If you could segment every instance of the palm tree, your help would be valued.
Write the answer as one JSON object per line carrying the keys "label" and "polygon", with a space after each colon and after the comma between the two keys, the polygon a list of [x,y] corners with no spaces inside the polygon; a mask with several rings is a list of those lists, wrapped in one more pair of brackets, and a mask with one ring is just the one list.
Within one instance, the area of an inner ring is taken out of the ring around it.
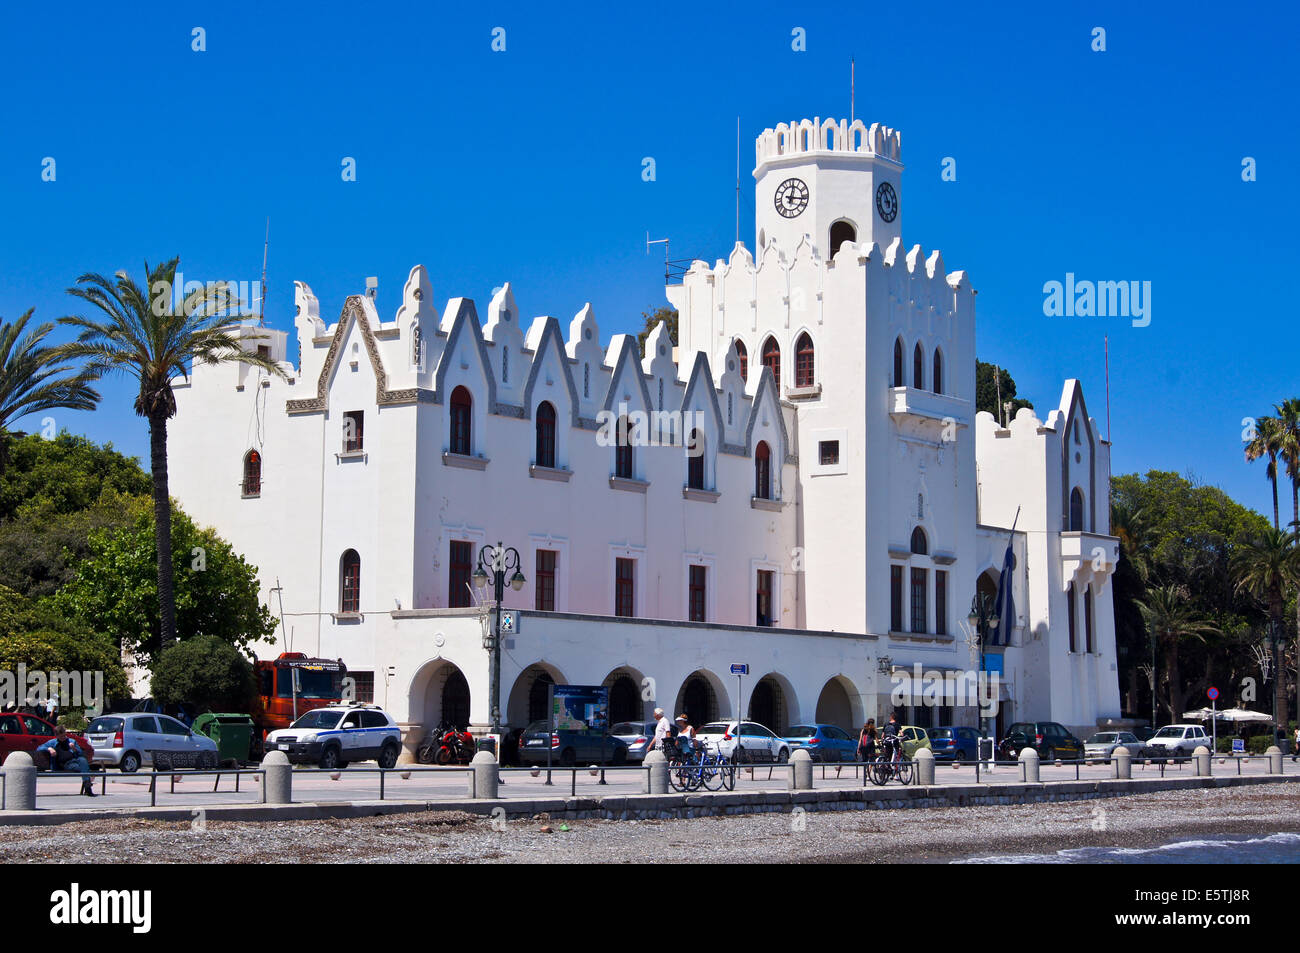
{"label": "palm tree", "polygon": [[95,376],[85,370],[74,374],[52,347],[45,346],[44,341],[54,328],[53,323],[45,323],[26,330],[34,309],[29,309],[14,323],[0,323],[0,476],[4,473],[7,455],[8,426],[25,415],[55,409],[94,410],[100,395],[89,386]]}
{"label": "palm tree", "polygon": [[1207,636],[1221,634],[1220,630],[1196,617],[1195,611],[1190,604],[1188,591],[1183,586],[1169,585],[1150,589],[1146,600],[1139,602],[1138,607],[1152,637],[1162,648],[1166,659],[1165,671],[1169,687],[1169,706],[1172,722],[1180,721],[1184,708],[1184,696],[1179,667],[1179,642],[1186,638],[1195,638],[1204,641]]}
{"label": "palm tree", "polygon": [[133,410],[149,421],[160,622],[160,651],[176,640],[176,632],[167,458],[167,422],[177,411],[172,384],[177,377],[188,377],[188,368],[195,360],[211,365],[242,361],[283,377],[284,373],[273,360],[245,350],[239,338],[230,332],[230,311],[239,304],[224,282],[212,283],[185,296],[178,311],[173,304],[173,288],[179,257],[152,268],[145,262],[145,284],[143,289],[122,270],[111,279],[96,273],[82,274],[68,293],[92,304],[107,320],[76,316],[63,317],[59,321],[82,329],[77,341],[58,348],[62,356],[85,359],[89,370],[99,375],[115,372],[127,373],[140,383]]}
{"label": "palm tree", "polygon": [[1231,566],[1236,582],[1237,591],[1245,592],[1264,603],[1270,618],[1274,679],[1274,720],[1276,729],[1285,727],[1285,692],[1278,690],[1282,676],[1279,654],[1285,592],[1300,583],[1300,541],[1295,533],[1285,532],[1275,528],[1247,541],[1233,556]]}
{"label": "palm tree", "polygon": [[1266,468],[1266,477],[1272,485],[1273,505],[1273,521],[1275,529],[1280,527],[1279,516],[1277,479],[1277,459],[1279,451],[1280,427],[1276,418],[1268,417],[1260,417],[1256,421],[1254,438],[1247,443],[1245,450],[1246,462],[1253,462],[1267,455],[1269,461]]}

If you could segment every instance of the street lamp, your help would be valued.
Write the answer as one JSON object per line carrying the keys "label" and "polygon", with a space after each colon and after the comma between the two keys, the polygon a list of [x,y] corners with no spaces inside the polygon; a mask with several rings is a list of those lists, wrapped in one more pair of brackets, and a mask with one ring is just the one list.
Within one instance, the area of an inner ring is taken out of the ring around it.
{"label": "street lamp", "polygon": [[489,702],[493,734],[499,738],[501,733],[500,717],[501,627],[501,610],[507,573],[512,573],[508,582],[515,591],[521,590],[526,581],[520,570],[520,554],[512,547],[504,547],[499,541],[495,546],[480,547],[477,564],[473,577],[474,585],[481,589],[487,585],[490,569],[494,587],[494,622],[490,642]]}

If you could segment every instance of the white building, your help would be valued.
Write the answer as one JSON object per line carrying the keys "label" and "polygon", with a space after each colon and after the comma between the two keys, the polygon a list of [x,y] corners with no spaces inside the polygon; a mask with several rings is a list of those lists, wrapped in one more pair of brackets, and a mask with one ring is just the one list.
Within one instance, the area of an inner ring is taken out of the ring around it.
{"label": "white building", "polygon": [[[472,300],[452,297],[440,314],[425,267],[412,268],[393,320],[383,321],[369,296],[349,296],[336,323],[326,326],[309,286],[297,282],[297,362],[290,361],[288,333],[245,325],[238,333],[282,363],[287,383],[248,366],[195,367],[171,429],[171,489],[188,512],[226,537],[259,569],[264,590],[281,585],[287,637],[259,655],[291,649],[344,660],[372,698],[410,728],[410,743],[443,717],[488,726],[488,656],[468,583],[481,546],[500,542],[519,551],[526,584],[505,596],[518,628],[504,645],[501,717],[514,727],[542,715],[547,682],[612,685],[612,719],[642,718],[656,703],[703,720],[743,711],[775,728],[817,719],[853,730],[867,718],[887,719],[902,672],[978,670],[967,615],[977,588],[995,591],[1008,539],[1013,540],[1015,619],[1003,620],[986,651],[986,667],[1002,672],[997,721],[1056,720],[1081,733],[1120,715],[1110,580],[1118,543],[1109,534],[1109,454],[1074,380],[1044,420],[1023,409],[1006,428],[975,410],[974,291],[967,275],[902,240],[900,133],[878,125],[809,120],[766,130],[756,142],[757,258],[739,242],[725,261],[695,263],[666,296],[679,313],[679,348],[660,325],[639,353],[635,338],[617,334],[603,346],[590,305],[563,327],[553,316],[525,320],[508,283],[479,315]],[[911,685],[902,701],[909,724],[974,723],[975,708]],[[739,661],[751,668],[740,688],[728,668]],[[692,429],[698,453],[680,445]],[[627,429],[603,425],[625,415]]]}

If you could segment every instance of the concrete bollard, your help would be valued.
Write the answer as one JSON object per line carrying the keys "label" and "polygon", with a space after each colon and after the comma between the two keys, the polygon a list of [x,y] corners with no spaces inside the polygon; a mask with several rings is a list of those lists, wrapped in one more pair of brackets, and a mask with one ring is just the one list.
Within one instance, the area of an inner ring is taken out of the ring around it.
{"label": "concrete bollard", "polygon": [[283,751],[271,751],[265,755],[261,764],[265,772],[265,802],[269,804],[292,804],[292,767]]}
{"label": "concrete bollard", "polygon": [[920,748],[915,752],[913,759],[915,763],[917,784],[929,786],[935,784],[935,762],[932,750],[928,748]]}
{"label": "concrete bollard", "polygon": [[789,767],[788,789],[793,790],[810,790],[813,785],[813,778],[812,759],[810,753],[803,749],[798,749],[790,756]]}
{"label": "concrete bollard", "polygon": [[1209,749],[1203,745],[1198,745],[1195,749],[1193,753],[1194,776],[1201,777],[1205,777],[1211,775],[1211,758]]}
{"label": "concrete bollard", "polygon": [[474,755],[471,764],[472,769],[469,773],[469,797],[482,799],[494,799],[498,797],[499,766],[495,755],[486,751],[480,751]]}
{"label": "concrete bollard", "polygon": [[4,778],[4,809],[11,810],[36,810],[36,781],[37,771],[30,753],[15,750],[6,759],[3,766]]}
{"label": "concrete bollard", "polygon": [[1266,771],[1270,774],[1282,774],[1282,751],[1278,746],[1274,745],[1268,748],[1265,753],[1268,767]]}
{"label": "concrete bollard", "polygon": [[1031,747],[1025,747],[1020,751],[1019,760],[1024,770],[1024,779],[1026,783],[1040,783],[1040,757],[1037,751]]}
{"label": "concrete bollard", "polygon": [[1117,779],[1132,779],[1132,755],[1128,748],[1124,747],[1115,748],[1112,757],[1113,777]]}
{"label": "concrete bollard", "polygon": [[669,777],[667,760],[663,752],[656,749],[647,753],[643,763],[648,769],[643,793],[650,794],[667,794]]}

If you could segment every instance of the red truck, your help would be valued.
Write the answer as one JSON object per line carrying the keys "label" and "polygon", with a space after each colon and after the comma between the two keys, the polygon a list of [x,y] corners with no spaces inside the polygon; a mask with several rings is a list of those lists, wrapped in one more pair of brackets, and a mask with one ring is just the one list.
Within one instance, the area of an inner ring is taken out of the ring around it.
{"label": "red truck", "polygon": [[[310,710],[343,703],[343,681],[348,671],[342,660],[311,658],[302,653],[282,653],[274,660],[256,660],[254,664],[258,687],[258,695],[252,716],[255,726],[252,757],[260,758],[262,743],[270,731],[289,727],[297,717]],[[294,681],[297,672],[297,688],[295,693]]]}

